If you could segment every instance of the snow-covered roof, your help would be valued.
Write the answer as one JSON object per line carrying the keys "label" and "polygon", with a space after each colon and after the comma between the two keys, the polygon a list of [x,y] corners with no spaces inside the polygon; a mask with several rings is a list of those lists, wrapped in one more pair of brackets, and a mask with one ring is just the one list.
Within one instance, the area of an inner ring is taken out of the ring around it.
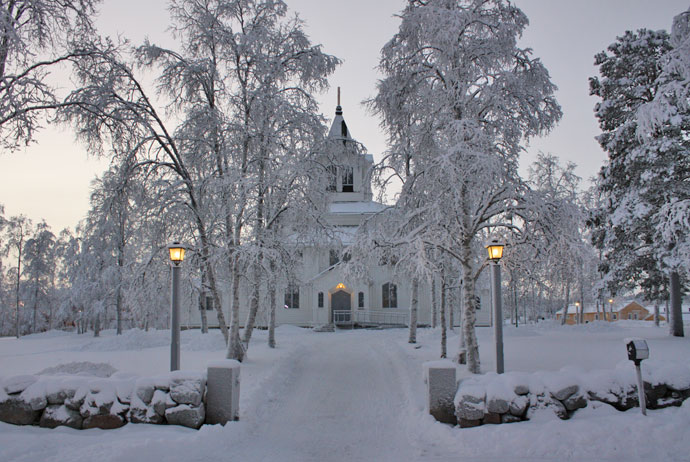
{"label": "snow-covered roof", "polygon": [[373,201],[354,201],[352,202],[332,202],[329,207],[330,212],[336,214],[343,214],[376,213],[381,211],[388,207],[387,205]]}

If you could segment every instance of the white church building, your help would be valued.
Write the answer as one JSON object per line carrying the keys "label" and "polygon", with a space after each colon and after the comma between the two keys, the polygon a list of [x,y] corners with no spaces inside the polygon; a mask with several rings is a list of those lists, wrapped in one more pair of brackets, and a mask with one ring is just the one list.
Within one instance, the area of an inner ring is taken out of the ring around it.
{"label": "white church building", "polygon": [[[328,180],[329,209],[326,219],[340,242],[329,245],[314,245],[304,249],[293,284],[285,284],[284,297],[276,297],[276,325],[289,324],[308,327],[328,325],[344,326],[407,326],[409,321],[412,280],[397,274],[391,266],[371,261],[367,276],[354,280],[348,277],[339,259],[348,245],[352,243],[360,225],[368,218],[385,209],[386,205],[373,200],[370,176],[374,161],[373,156],[357,148],[360,144],[354,140],[344,119],[342,109],[338,103],[326,145],[331,152],[322,153],[321,160],[327,166]],[[432,304],[430,284],[421,282],[418,291],[418,326],[432,325]],[[490,321],[490,296],[488,291],[478,290],[482,306],[477,312],[477,325],[488,325]],[[191,328],[200,326],[201,318],[198,308],[192,306],[187,312],[187,326]],[[240,321],[243,326],[249,299],[246,292],[242,290]],[[207,309],[208,327],[219,326],[214,309]],[[257,319],[257,326],[267,326],[268,314],[260,310]],[[225,316],[229,323],[229,294],[223,294]],[[454,325],[460,325],[460,315],[456,308]]]}

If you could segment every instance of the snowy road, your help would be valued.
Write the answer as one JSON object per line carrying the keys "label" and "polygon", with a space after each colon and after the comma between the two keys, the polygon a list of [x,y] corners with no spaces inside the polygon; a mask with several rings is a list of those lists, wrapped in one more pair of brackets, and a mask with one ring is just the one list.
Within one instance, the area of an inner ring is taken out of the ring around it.
{"label": "snowy road", "polygon": [[266,400],[254,399],[261,404],[255,409],[246,409],[243,413],[244,422],[248,425],[248,438],[239,438],[242,443],[233,446],[233,452],[241,460],[257,457],[263,460],[417,460],[422,456],[409,427],[411,407],[411,388],[420,378],[410,378],[401,363],[405,359],[398,346],[371,336],[371,342],[354,342],[351,335],[345,333],[334,335],[324,335],[312,344],[304,347],[291,363],[275,396]]}

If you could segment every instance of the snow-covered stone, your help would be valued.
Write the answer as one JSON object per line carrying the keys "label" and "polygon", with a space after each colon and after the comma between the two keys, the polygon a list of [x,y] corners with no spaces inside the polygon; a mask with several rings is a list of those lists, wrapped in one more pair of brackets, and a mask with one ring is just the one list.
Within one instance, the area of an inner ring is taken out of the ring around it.
{"label": "snow-covered stone", "polygon": [[77,429],[81,429],[82,425],[83,419],[79,412],[68,408],[64,405],[48,405],[41,416],[39,425],[42,427],[51,428],[55,428],[59,426],[66,426]]}
{"label": "snow-covered stone", "polygon": [[10,377],[3,382],[3,387],[6,393],[10,395],[20,393],[33,384],[38,380],[38,377],[33,375],[20,375],[18,376]]}
{"label": "snow-covered stone", "polygon": [[182,371],[176,371],[171,373],[170,386],[170,396],[177,404],[187,404],[193,407],[197,407],[201,404],[206,386],[206,379],[204,374],[194,373]]}
{"label": "snow-covered stone", "polygon": [[126,423],[125,419],[121,416],[116,414],[99,414],[95,415],[92,415],[84,419],[82,425],[83,429],[95,428],[106,429],[112,429],[119,428],[125,425]]}
{"label": "snow-covered stone", "polygon": [[180,405],[166,410],[165,417],[168,423],[174,425],[179,425],[197,429],[204,423],[205,417],[205,411],[203,406],[194,407],[186,404],[182,404]]}
{"label": "snow-covered stone", "polygon": [[587,401],[583,395],[578,393],[577,392],[561,402],[568,411],[573,411],[587,407]]}
{"label": "snow-covered stone", "polygon": [[523,417],[530,403],[530,399],[525,395],[517,395],[511,402],[509,406],[509,413],[516,417]]}
{"label": "snow-covered stone", "polygon": [[38,381],[31,385],[26,388],[19,396],[23,401],[29,404],[32,409],[36,411],[40,411],[44,409],[48,404],[45,392],[45,387],[42,382]]}
{"label": "snow-covered stone", "polygon": [[465,385],[464,387],[462,383],[455,397],[456,415],[459,419],[472,420],[480,420],[483,418],[485,409],[485,394],[483,388],[477,385]]}
{"label": "snow-covered stone", "polygon": [[41,410],[36,410],[32,408],[30,404],[21,399],[20,397],[15,395],[16,396],[9,396],[4,400],[0,402],[0,421],[7,423],[18,425],[30,425],[36,422],[39,418],[41,414]]}
{"label": "snow-covered stone", "polygon": [[161,390],[155,390],[151,401],[150,406],[154,410],[157,415],[163,416],[165,415],[165,411],[169,408],[176,406],[176,403],[170,398],[169,394]]}

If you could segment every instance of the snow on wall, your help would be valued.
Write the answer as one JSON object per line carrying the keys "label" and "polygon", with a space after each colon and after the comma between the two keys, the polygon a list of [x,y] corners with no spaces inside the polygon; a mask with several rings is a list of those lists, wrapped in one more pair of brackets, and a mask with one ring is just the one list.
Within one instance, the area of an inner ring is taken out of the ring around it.
{"label": "snow on wall", "polygon": [[203,400],[206,390],[206,372],[175,371],[161,376],[137,378],[129,374],[116,373],[106,378],[78,375],[25,375],[0,379],[0,421],[18,425],[39,425],[43,427],[54,428],[58,426],[67,426],[78,429],[98,428],[107,429],[118,428],[128,423],[172,424],[198,428],[205,422],[205,410]]}
{"label": "snow on wall", "polygon": [[[595,370],[586,372],[577,368],[569,367],[556,372],[541,371],[530,374],[514,372],[502,374],[491,373],[469,377],[461,382],[455,396],[455,412],[461,427],[471,427],[489,423],[497,424],[556,417],[567,419],[577,410],[592,405],[597,406],[608,405],[622,412],[638,405],[638,398],[634,365],[629,361],[620,362],[614,370]],[[678,362],[649,360],[642,363],[642,373],[648,409],[657,409],[672,406],[680,406],[684,400],[690,397],[690,366]]]}

